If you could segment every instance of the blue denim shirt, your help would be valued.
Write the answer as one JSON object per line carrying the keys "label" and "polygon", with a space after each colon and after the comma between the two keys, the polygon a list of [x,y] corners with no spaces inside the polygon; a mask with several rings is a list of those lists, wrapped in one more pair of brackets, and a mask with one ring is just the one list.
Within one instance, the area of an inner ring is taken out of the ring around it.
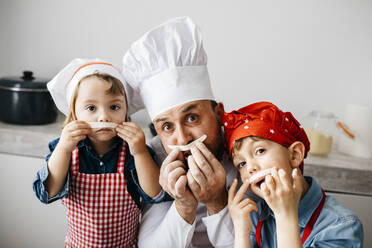
{"label": "blue denim shirt", "polygon": [[[303,245],[303,247],[336,247],[334,248],[346,247],[350,248],[355,247],[362,247],[363,239],[363,230],[362,223],[354,213],[337,202],[335,198],[331,196],[327,196],[322,210],[315,224],[311,233]],[[274,214],[264,201],[260,200],[258,203],[258,213],[251,212],[252,224],[251,241],[252,247],[258,247],[255,235],[259,214],[263,223],[261,233],[261,247],[277,247],[276,228]],[[305,177],[310,187],[307,193],[300,201],[298,210],[299,218],[299,222],[301,237],[306,225],[322,199],[322,191],[316,180],[310,177]]]}
{"label": "blue denim shirt", "polygon": [[[100,158],[90,142],[89,137],[79,142],[77,146],[79,150],[79,172],[89,174],[93,174],[116,173],[119,154],[123,141],[120,137],[116,137],[114,143],[108,152],[104,156]],[[168,195],[163,192],[157,197],[153,199],[146,194],[141,188],[138,182],[138,178],[134,163],[134,159],[129,150],[129,146],[127,146],[126,159],[125,157],[124,172],[125,178],[127,185],[127,190],[139,208],[141,199],[145,202],[150,203],[158,203],[171,199]],[[67,196],[69,188],[71,167],[71,161],[70,163],[69,172],[67,176],[66,182],[63,188],[56,196],[49,198],[48,192],[46,191],[45,184],[49,174],[47,163],[38,171],[33,182],[33,189],[38,199],[42,202],[47,204]],[[50,154],[47,155],[46,162],[48,161],[52,153],[59,142],[59,138],[49,143]],[[154,159],[155,154],[149,146],[148,149]]]}

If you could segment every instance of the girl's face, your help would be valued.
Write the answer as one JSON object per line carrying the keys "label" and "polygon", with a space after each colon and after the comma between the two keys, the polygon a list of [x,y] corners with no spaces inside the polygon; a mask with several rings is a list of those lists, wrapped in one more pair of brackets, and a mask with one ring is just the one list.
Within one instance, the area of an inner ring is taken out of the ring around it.
{"label": "girl's face", "polygon": [[[111,94],[107,93],[112,84],[96,77],[89,77],[80,82],[80,83],[75,104],[75,112],[77,120],[82,120],[88,122],[107,122],[122,123],[125,119],[127,110],[126,107],[126,100],[124,95],[118,94]],[[92,140],[103,141],[109,141],[117,135],[114,129],[101,129],[94,132],[89,136]]]}
{"label": "girl's face", "polygon": [[[241,145],[239,149],[235,149],[233,156],[233,162],[235,167],[239,170],[241,177],[242,181],[249,179],[252,175],[259,171],[275,167],[279,169],[284,169],[287,174],[291,175],[292,171],[292,167],[290,161],[290,154],[289,150],[285,147],[279,144],[266,139],[264,139],[253,137],[247,137],[242,140]],[[264,181],[264,177],[260,181],[249,186],[252,192],[261,197],[262,197],[260,188],[260,184]]]}

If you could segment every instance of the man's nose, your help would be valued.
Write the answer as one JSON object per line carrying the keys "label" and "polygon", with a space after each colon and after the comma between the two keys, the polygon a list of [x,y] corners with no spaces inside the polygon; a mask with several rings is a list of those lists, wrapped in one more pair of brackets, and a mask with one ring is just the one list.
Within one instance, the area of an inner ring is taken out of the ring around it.
{"label": "man's nose", "polygon": [[180,126],[176,128],[176,132],[175,133],[177,141],[177,145],[185,145],[194,140],[191,134],[188,129],[181,126]]}

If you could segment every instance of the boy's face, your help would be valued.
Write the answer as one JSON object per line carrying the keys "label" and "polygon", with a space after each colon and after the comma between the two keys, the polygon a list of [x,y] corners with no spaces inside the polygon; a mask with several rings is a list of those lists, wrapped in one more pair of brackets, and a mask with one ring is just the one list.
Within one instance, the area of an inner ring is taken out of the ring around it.
{"label": "boy's face", "polygon": [[[292,167],[290,161],[290,151],[285,147],[279,144],[266,139],[255,137],[245,137],[241,142],[240,147],[236,148],[233,153],[233,162],[235,167],[239,170],[241,177],[242,181],[248,180],[254,174],[259,171],[275,167],[279,169],[283,169],[290,176],[292,172]],[[250,186],[251,191],[257,195],[261,197],[263,196],[260,189],[260,186],[265,179],[263,176],[258,182],[251,185]]]}
{"label": "boy's face", "polygon": [[[125,120],[126,112],[127,112],[126,105],[125,96],[120,94],[109,94],[108,91],[112,84],[101,79],[94,77],[86,78],[80,83],[75,104],[75,113],[78,120],[82,120],[88,122],[106,122],[121,123]],[[91,140],[104,141],[108,141],[116,136],[115,130],[105,128],[96,131],[90,136]]]}

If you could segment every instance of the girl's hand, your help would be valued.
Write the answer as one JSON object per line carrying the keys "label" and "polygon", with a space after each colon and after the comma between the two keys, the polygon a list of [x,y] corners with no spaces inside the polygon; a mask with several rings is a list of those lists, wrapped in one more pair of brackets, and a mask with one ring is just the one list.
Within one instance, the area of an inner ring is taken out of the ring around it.
{"label": "girl's hand", "polygon": [[84,139],[87,135],[91,134],[92,131],[88,123],[87,123],[83,121],[76,120],[69,123],[63,128],[60,139],[59,144],[67,153],[71,153],[76,146],[79,141]]}
{"label": "girl's hand", "polygon": [[265,182],[261,184],[261,190],[263,194],[265,200],[276,216],[280,215],[297,214],[298,209],[298,205],[300,201],[302,193],[301,180],[298,169],[293,170],[292,177],[286,173],[283,169],[278,169],[274,167],[271,171],[271,175],[267,175],[265,178]]}
{"label": "girl's hand", "polygon": [[144,132],[142,130],[136,123],[130,122],[123,122],[116,127],[116,131],[119,137],[120,137],[128,143],[130,151],[133,156],[136,155],[140,154],[146,151],[147,151]]}
{"label": "girl's hand", "polygon": [[250,216],[250,211],[258,211],[257,206],[255,202],[248,198],[244,199],[243,200],[244,194],[249,188],[249,181],[245,181],[238,191],[236,193],[237,182],[235,178],[228,192],[228,207],[235,229],[235,234],[240,233],[239,234],[243,233],[249,236],[252,228],[252,222]]}

